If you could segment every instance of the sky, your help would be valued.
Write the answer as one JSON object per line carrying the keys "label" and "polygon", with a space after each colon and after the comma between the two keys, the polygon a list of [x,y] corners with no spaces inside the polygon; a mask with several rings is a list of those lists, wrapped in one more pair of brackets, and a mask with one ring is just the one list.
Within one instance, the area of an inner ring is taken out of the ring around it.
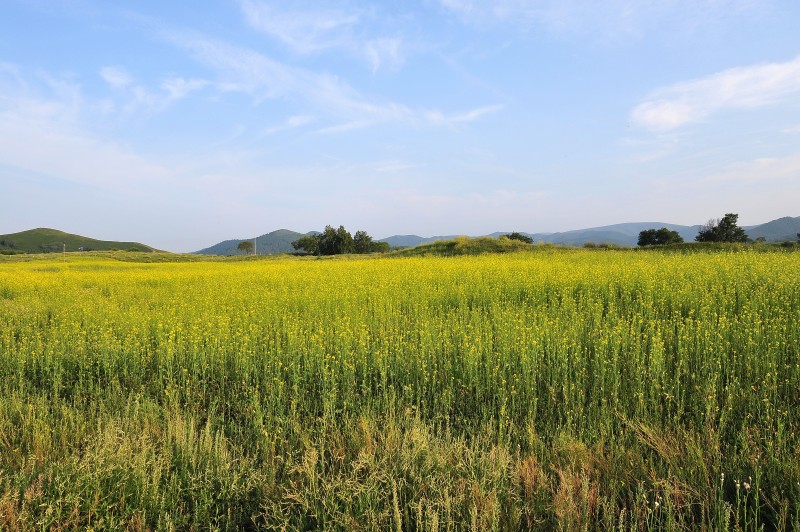
{"label": "sky", "polygon": [[0,235],[45,226],[100,239],[136,241],[170,251],[194,251],[227,239],[248,238],[282,228],[303,232],[341,225],[381,238],[397,234],[486,234],[497,231],[552,232],[626,222],[656,221],[694,226],[733,211],[744,226],[800,214],[800,6],[797,0],[343,0],[332,1],[212,0],[169,2],[158,0],[0,0]]}

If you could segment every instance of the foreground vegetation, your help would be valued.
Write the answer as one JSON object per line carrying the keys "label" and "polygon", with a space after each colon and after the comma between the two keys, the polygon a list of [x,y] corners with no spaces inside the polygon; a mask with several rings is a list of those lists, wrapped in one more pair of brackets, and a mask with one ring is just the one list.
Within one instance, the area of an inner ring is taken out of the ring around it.
{"label": "foreground vegetation", "polygon": [[241,528],[446,530],[455,529],[800,529],[800,255],[786,252],[756,253],[740,247],[712,253],[556,249],[540,246],[531,251],[479,256],[253,260],[146,264],[86,256],[0,263],[0,524],[9,529],[85,528],[172,529]]}

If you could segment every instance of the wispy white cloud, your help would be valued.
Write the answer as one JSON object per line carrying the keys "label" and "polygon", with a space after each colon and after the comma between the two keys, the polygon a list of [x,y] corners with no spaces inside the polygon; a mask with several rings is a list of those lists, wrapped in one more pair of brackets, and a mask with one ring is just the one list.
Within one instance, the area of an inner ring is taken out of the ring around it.
{"label": "wispy white cloud", "polygon": [[800,124],[797,124],[797,125],[786,128],[782,130],[783,133],[790,134],[800,134]]}
{"label": "wispy white cloud", "polygon": [[354,120],[347,122],[324,127],[317,130],[316,133],[321,134],[329,134],[344,133],[366,128],[375,125],[377,122],[373,120]]}
{"label": "wispy white cloud", "polygon": [[142,111],[155,112],[163,111],[172,103],[184,98],[191,93],[200,90],[209,85],[209,81],[197,79],[186,79],[179,77],[172,77],[165,80],[156,88],[149,88],[136,82],[135,78],[124,68],[120,66],[106,66],[100,70],[99,75],[116,93],[113,97],[119,102],[111,106],[129,116]]}
{"label": "wispy white cloud", "polygon": [[406,123],[412,125],[449,125],[474,121],[486,114],[499,111],[502,107],[498,105],[487,106],[454,115],[447,115],[440,111],[419,111],[400,103],[389,101],[374,101],[336,76],[285,64],[255,51],[193,34],[172,32],[165,37],[176,45],[189,51],[197,60],[215,70],[219,78],[214,84],[219,90],[242,92],[252,95],[256,100],[275,99],[285,99],[301,107],[311,107],[316,115],[324,115],[340,123],[322,127],[318,133],[339,133],[383,123]]}
{"label": "wispy white cloud", "polygon": [[523,27],[540,26],[553,33],[589,35],[605,39],[638,38],[654,30],[679,27],[691,31],[737,15],[766,9],[771,1],[755,2],[751,0],[674,0],[652,1],[622,0],[494,0],[490,2],[482,0],[439,0],[441,6],[469,24],[480,26],[489,26],[497,24],[510,24]]}
{"label": "wispy white cloud", "polygon": [[401,105],[392,103],[377,103],[370,101],[348,84],[336,76],[287,65],[248,49],[232,46],[222,42],[198,38],[194,39],[183,39],[179,42],[192,51],[198,59],[218,70],[225,78],[229,85],[263,98],[278,98],[299,99],[335,113],[347,115],[365,115],[377,120],[401,119],[409,113],[408,109]]}
{"label": "wispy white cloud", "polygon": [[[189,161],[143,153],[135,145],[108,138],[106,118],[97,113],[98,103],[85,98],[80,93],[80,87],[42,74],[32,75],[10,66],[6,70],[0,64],[0,164],[17,176],[35,176],[73,185],[68,189],[74,192],[74,185],[106,193],[113,197],[138,198],[155,201],[173,197],[179,192],[189,189],[202,201],[223,197],[231,191],[263,189],[263,178],[247,169],[253,154],[232,151],[218,145],[213,152],[194,155]],[[298,116],[287,119],[287,124],[298,126],[309,118]],[[221,167],[218,179],[214,172]]]}
{"label": "wispy white cloud", "polygon": [[[149,160],[124,143],[112,141],[95,131],[105,118],[98,111],[105,104],[84,97],[78,84],[69,79],[62,79],[42,73],[30,74],[14,67],[13,76],[0,74],[0,160],[5,165],[33,174],[123,194],[146,194],[158,187],[176,185],[179,181],[178,174],[163,164]],[[123,75],[123,68],[104,72],[135,100],[150,98],[136,87],[131,76]],[[131,81],[121,83],[124,76]]]}
{"label": "wispy white cloud", "polygon": [[379,38],[366,41],[361,47],[362,53],[369,63],[372,69],[373,73],[377,72],[381,67],[387,65],[391,68],[395,68],[399,66],[404,62],[403,50],[403,41],[398,38]]}
{"label": "wispy white cloud", "polygon": [[280,42],[294,53],[305,55],[330,51],[342,51],[368,62],[374,72],[384,66],[395,68],[404,63],[403,39],[394,34],[390,36],[375,33],[375,9],[343,8],[341,2],[331,7],[320,7],[318,3],[307,5],[288,4],[281,2],[271,2],[263,0],[240,0],[239,5],[247,23],[255,29]]}
{"label": "wispy white cloud", "polygon": [[[422,125],[442,127],[451,127],[475,121],[486,115],[498,112],[505,108],[501,105],[491,105],[478,108],[461,113],[448,115],[438,110],[419,112],[412,111],[407,109],[404,113],[399,113],[396,118],[412,125]],[[381,122],[377,119],[369,119],[365,120],[354,120],[344,123],[322,128],[316,132],[321,134],[342,133],[369,127]]]}
{"label": "wispy white cloud", "polygon": [[100,71],[100,75],[112,88],[117,89],[128,87],[134,81],[130,75],[124,68],[116,66],[105,66]]}
{"label": "wispy white cloud", "polygon": [[76,121],[81,111],[86,106],[79,87],[73,80],[55,78],[41,71],[33,75],[24,72],[16,65],[6,63],[0,65],[0,111],[9,116],[23,116],[31,125],[48,124],[70,125]]}
{"label": "wispy white cloud", "polygon": [[312,8],[290,9],[284,4],[273,4],[258,0],[241,0],[239,4],[248,23],[254,28],[278,40],[297,53],[306,54],[345,46],[355,25],[359,24],[359,15],[339,9],[316,9]]}
{"label": "wispy white cloud", "polygon": [[472,122],[486,115],[496,113],[502,110],[505,107],[502,105],[490,105],[481,107],[462,113],[448,116],[439,111],[434,111],[426,113],[426,118],[429,123],[436,125],[455,125],[455,124]]}
{"label": "wispy white cloud", "polygon": [[704,78],[679,83],[656,90],[632,110],[631,117],[635,124],[654,131],[663,131],[672,130],[685,125],[702,121],[719,112],[729,110],[754,109],[778,104],[800,95],[800,57],[788,62],[765,64],[729,69]]}
{"label": "wispy white cloud", "polygon": [[294,115],[289,117],[282,123],[278,125],[270,127],[264,130],[264,134],[269,135],[288,130],[302,127],[314,122],[314,117],[310,115],[303,114],[299,115]]}
{"label": "wispy white cloud", "polygon": [[182,99],[191,93],[202,89],[206,87],[210,84],[207,80],[195,79],[186,79],[177,77],[167,79],[161,84],[161,88],[167,92],[170,100],[174,101]]}

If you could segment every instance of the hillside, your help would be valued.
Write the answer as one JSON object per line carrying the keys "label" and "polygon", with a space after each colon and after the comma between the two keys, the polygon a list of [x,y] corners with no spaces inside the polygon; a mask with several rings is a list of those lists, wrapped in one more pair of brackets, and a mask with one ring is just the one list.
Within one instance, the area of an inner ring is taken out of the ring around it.
{"label": "hillside", "polygon": [[[625,223],[554,233],[521,233],[531,237],[534,241],[571,246],[582,246],[588,242],[613,244],[633,247],[637,245],[639,233],[644,230],[665,227],[678,232],[686,242],[693,242],[702,225],[687,226],[660,222],[638,222],[636,223]],[[777,242],[798,239],[797,235],[800,231],[800,218],[784,217],[763,224],[745,227],[748,236],[752,239],[763,237],[770,242]],[[394,247],[411,247],[429,243],[439,240],[453,240],[454,236],[424,237],[413,235],[397,235],[382,239]],[[488,236],[496,238],[511,231],[490,233]]]}
{"label": "hillside", "polygon": [[762,237],[769,241],[794,241],[798,240],[798,233],[800,233],[800,217],[783,217],[758,226],[745,228],[748,235],[751,239]]}
{"label": "hillside", "polygon": [[[278,230],[264,234],[256,238],[255,246],[257,254],[262,255],[287,253],[291,253],[295,251],[291,244],[294,241],[305,235],[305,234],[285,229]],[[220,242],[212,246],[194,252],[194,254],[211,255],[236,255],[242,253],[236,248],[242,241],[246,240],[253,241],[253,237],[244,239],[233,239]]]}
{"label": "hillside", "polygon": [[68,233],[53,229],[45,228],[38,228],[11,234],[0,235],[0,251],[13,251],[29,253],[48,253],[57,252],[129,250],[135,248],[140,251],[155,251],[152,247],[137,242],[105,241]]}
{"label": "hillside", "polygon": [[535,241],[542,241],[555,244],[575,246],[581,246],[588,242],[593,242],[597,243],[604,242],[625,246],[637,246],[638,236],[641,231],[649,229],[658,229],[662,227],[666,227],[679,233],[685,241],[693,241],[699,230],[700,226],[687,226],[658,222],[639,222],[637,223],[624,223],[585,229],[554,233],[547,233],[531,235]]}

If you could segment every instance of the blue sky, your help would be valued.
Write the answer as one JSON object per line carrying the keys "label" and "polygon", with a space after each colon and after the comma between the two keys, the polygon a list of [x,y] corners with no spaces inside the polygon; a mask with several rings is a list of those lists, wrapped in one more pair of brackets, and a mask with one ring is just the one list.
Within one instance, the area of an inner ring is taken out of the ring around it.
{"label": "blue sky", "polygon": [[172,251],[192,251],[229,238],[246,238],[284,227],[303,232],[332,225],[365,230],[377,238],[398,234],[484,234],[495,231],[549,232],[631,221],[657,221],[693,225],[735,211],[746,226],[800,213],[800,4],[795,0],[509,0],[312,1],[230,0],[187,2],[100,0],[3,0],[0,17],[0,234],[47,226],[102,239],[134,240]]}

